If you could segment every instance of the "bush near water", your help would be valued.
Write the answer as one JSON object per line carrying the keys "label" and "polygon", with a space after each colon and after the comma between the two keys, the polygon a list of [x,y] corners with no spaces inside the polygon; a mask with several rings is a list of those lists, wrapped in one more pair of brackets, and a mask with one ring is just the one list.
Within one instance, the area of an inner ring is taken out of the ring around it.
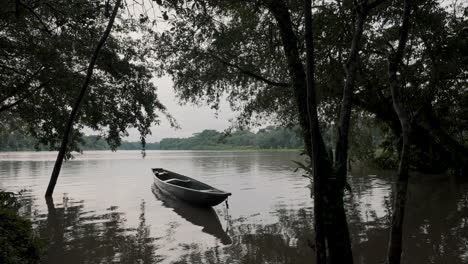
{"label": "bush near water", "polygon": [[0,263],[5,264],[26,264],[39,263],[40,261],[41,246],[38,238],[34,235],[30,221],[21,217],[18,213],[21,206],[16,193],[0,191]]}

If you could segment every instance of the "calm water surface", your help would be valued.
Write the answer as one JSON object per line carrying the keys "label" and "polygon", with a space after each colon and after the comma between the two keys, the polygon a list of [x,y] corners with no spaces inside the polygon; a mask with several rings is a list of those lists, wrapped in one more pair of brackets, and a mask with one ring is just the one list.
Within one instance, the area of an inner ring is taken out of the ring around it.
{"label": "calm water surface", "polygon": [[[296,171],[292,160],[302,160],[296,152],[219,152],[197,151],[148,151],[145,159],[136,151],[121,151],[114,153],[103,151],[89,151],[65,164],[55,190],[54,200],[47,202],[43,198],[56,154],[52,152],[32,152],[0,153],[0,188],[12,191],[25,189],[23,214],[33,220],[35,229],[47,247],[44,263],[243,263],[247,264],[266,263],[313,263],[313,252],[308,244],[312,236],[312,201],[310,197],[309,181]],[[404,242],[405,248],[404,263],[466,263],[468,259],[468,180],[442,175],[413,175],[411,180]],[[387,240],[392,180],[392,172],[358,168],[351,172],[350,181],[353,191],[347,195],[347,207],[356,263],[380,263],[384,260]],[[233,193],[227,207],[224,203],[210,210],[195,208],[163,195],[153,185],[151,167],[161,167],[194,177],[209,184]]]}

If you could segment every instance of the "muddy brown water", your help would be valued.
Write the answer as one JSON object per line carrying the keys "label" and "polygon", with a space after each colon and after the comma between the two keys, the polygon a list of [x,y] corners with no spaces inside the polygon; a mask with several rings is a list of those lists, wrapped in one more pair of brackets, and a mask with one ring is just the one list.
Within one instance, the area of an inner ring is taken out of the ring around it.
{"label": "muddy brown water", "polygon": [[[33,221],[34,229],[43,241],[46,248],[43,263],[243,263],[247,264],[268,263],[296,264],[313,263],[313,252],[309,245],[313,236],[312,203],[309,180],[294,170],[296,166],[291,160],[302,160],[296,151],[237,152],[233,151],[148,151],[144,160],[138,151],[88,151],[64,165],[52,202],[47,203],[43,197],[54,162],[56,152],[20,152],[0,153],[0,188],[9,191],[27,190],[22,195],[24,206],[20,212]],[[468,259],[468,180],[451,176],[414,174],[411,178],[404,241],[403,263],[466,263]],[[380,263],[384,260],[388,233],[389,215],[393,172],[364,168],[352,168],[349,179],[353,191],[347,194],[346,204],[356,263]],[[208,210],[190,206],[164,194],[153,186],[151,167],[160,167],[193,177],[216,187],[234,193],[227,202]]]}

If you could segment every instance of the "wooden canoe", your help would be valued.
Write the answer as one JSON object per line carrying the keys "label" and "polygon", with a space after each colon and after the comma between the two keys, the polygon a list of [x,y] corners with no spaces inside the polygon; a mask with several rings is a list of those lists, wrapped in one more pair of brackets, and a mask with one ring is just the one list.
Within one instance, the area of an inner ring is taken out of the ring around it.
{"label": "wooden canoe", "polygon": [[172,195],[181,200],[194,205],[204,207],[210,207],[215,206],[221,203],[231,194],[218,189],[189,177],[160,168],[154,168],[152,169],[154,176],[154,181],[157,187],[162,191]]}

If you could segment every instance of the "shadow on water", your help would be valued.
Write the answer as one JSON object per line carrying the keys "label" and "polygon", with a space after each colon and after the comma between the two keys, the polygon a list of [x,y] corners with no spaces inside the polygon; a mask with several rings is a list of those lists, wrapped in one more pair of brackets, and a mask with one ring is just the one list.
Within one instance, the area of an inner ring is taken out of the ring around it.
{"label": "shadow on water", "polygon": [[177,214],[184,219],[193,224],[197,226],[201,226],[203,232],[210,235],[215,237],[220,240],[223,245],[227,245],[232,243],[231,239],[223,228],[220,221],[218,216],[213,208],[202,208],[193,206],[181,201],[170,195],[162,192],[158,187],[153,184],[151,188],[152,192],[158,200],[162,201],[164,207],[170,208]]}
{"label": "shadow on water", "polygon": [[137,228],[131,229],[125,228],[124,224],[126,220],[123,214],[118,212],[116,207],[109,207],[106,213],[97,215],[85,210],[83,201],[74,201],[65,196],[62,203],[54,203],[52,199],[47,199],[47,214],[34,216],[33,222],[36,227],[36,231],[46,246],[42,262],[47,263],[109,263],[113,262],[120,263],[154,263],[158,261],[154,239],[150,237],[150,230],[145,218],[145,202],[141,201],[140,208],[139,224]]}

